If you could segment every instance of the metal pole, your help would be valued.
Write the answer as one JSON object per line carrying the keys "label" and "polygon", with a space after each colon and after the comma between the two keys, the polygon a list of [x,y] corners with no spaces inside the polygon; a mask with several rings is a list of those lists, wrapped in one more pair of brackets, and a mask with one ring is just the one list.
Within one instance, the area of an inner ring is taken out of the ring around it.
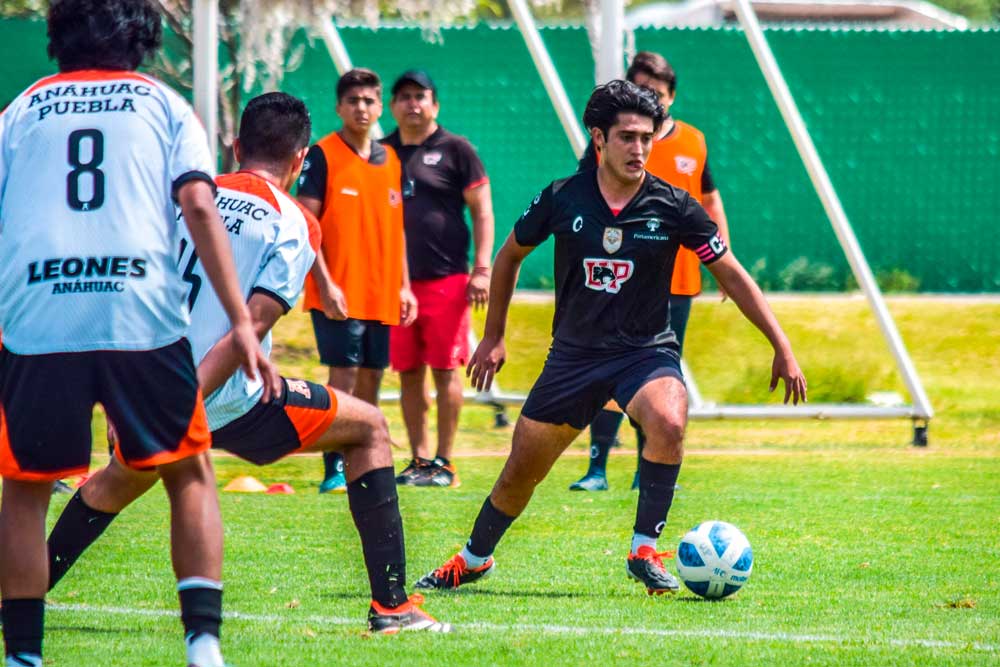
{"label": "metal pole", "polygon": [[601,30],[597,68],[597,84],[602,84],[611,80],[624,78],[624,29],[625,25],[624,4],[623,0],[601,0]]}
{"label": "metal pole", "polygon": [[916,416],[930,419],[934,414],[920,379],[887,307],[841,204],[758,22],[749,0],[735,0],[734,7],[755,56],[797,148],[857,280],[875,314],[883,334],[895,358],[914,405]]}
{"label": "metal pole", "polygon": [[204,127],[208,138],[210,152],[214,160],[217,156],[218,94],[218,7],[216,0],[193,0],[193,48],[194,108]]}
{"label": "metal pole", "polygon": [[[322,38],[338,72],[341,75],[353,68],[349,54],[332,17],[326,17],[320,20]],[[371,130],[370,136],[374,139],[378,139],[384,136],[384,132],[377,120]]]}
{"label": "metal pole", "polygon": [[547,50],[534,23],[533,18],[524,0],[509,0],[509,6],[534,63],[542,79],[544,86],[577,158],[581,157],[586,147],[587,140],[577,121],[561,81],[557,74]]}

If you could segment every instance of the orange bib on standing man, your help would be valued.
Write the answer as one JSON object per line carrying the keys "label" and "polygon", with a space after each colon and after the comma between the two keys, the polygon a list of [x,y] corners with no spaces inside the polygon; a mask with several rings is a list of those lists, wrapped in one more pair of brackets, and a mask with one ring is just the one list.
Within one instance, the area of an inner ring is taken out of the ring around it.
{"label": "orange bib on standing man", "polygon": [[[707,150],[703,134],[691,125],[675,120],[675,126],[667,136],[654,142],[646,167],[647,171],[675,186],[683,189],[690,193],[698,202],[702,203],[702,180],[707,158]],[[677,252],[670,290],[672,294],[693,296],[699,294],[701,290],[700,262],[696,254],[687,248],[681,247]]]}
{"label": "orange bib on standing man", "polygon": [[[319,218],[323,236],[322,252],[331,278],[343,291],[350,317],[354,319],[379,321],[388,325],[398,325],[400,316],[400,287],[402,283],[403,249],[403,211],[400,191],[401,175],[400,162],[392,149],[385,146],[385,160],[377,164],[360,158],[335,132],[316,143],[325,157],[327,172],[326,189]],[[305,283],[304,310],[323,310],[316,283],[310,274]]]}

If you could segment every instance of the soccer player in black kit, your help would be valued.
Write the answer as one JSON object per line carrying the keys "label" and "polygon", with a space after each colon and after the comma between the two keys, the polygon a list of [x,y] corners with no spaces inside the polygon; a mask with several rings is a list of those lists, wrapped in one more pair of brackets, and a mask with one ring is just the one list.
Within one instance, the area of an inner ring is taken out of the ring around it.
{"label": "soccer player in black kit", "polygon": [[745,315],[767,337],[774,350],[771,390],[783,379],[786,401],[806,400],[806,382],[784,334],[760,290],[725,245],[714,222],[689,194],[644,171],[654,137],[666,114],[653,92],[624,81],[613,81],[595,88],[582,118],[602,159],[598,167],[551,183],[529,205],[495,259],[484,335],[467,368],[476,389],[488,388],[506,359],[504,336],[508,309],[522,260],[550,236],[555,236],[556,307],[553,323],[553,342],[543,369],[526,400],[513,435],[511,454],[476,520],[468,543],[460,552],[416,583],[418,589],[454,588],[477,580],[492,572],[494,549],[563,451],[591,421],[608,400],[613,398],[648,436],[639,467],[639,496],[631,548],[627,560],[628,574],[655,595],[678,590],[678,582],[665,568],[655,545],[667,519],[682,458],[688,404],[674,334],[670,329],[667,296],[678,245],[692,249]]}

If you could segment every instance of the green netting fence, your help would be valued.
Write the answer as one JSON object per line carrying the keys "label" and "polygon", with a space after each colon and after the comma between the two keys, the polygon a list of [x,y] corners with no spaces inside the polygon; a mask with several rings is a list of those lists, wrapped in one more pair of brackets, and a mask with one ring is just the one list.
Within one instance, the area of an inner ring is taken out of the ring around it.
{"label": "green netting fence", "polygon": [[[1000,291],[1000,173],[1000,30],[966,32],[773,29],[766,34],[871,266],[886,287],[945,292]],[[839,290],[853,287],[847,264],[741,31],[732,29],[637,30],[636,47],[664,52],[679,74],[675,114],[706,133],[711,169],[726,205],[736,254],[766,287],[774,289]],[[442,29],[438,42],[427,42],[419,28],[343,28],[341,32],[354,63],[376,69],[388,83],[405,68],[424,67],[439,84],[443,125],[470,138],[479,150],[492,179],[499,244],[522,209],[543,185],[572,171],[575,160],[518,31],[508,26]],[[45,58],[44,24],[0,20],[0,48],[5,71],[0,78],[0,95],[5,100],[53,67]],[[301,66],[287,74],[283,88],[309,103],[318,136],[337,128],[333,94],[337,74],[322,41],[310,43]],[[542,34],[575,108],[581,113],[592,85],[593,63],[583,28],[543,28]],[[544,246],[527,261],[520,280],[522,288],[551,285],[551,247]],[[382,125],[393,127],[387,104]]]}

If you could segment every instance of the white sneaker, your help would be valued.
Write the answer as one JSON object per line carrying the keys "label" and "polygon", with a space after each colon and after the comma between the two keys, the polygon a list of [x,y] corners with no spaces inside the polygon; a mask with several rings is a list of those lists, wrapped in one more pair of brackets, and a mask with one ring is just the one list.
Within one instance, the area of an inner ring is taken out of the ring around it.
{"label": "white sneaker", "polygon": [[36,654],[18,653],[6,657],[5,663],[5,667],[43,667],[43,664],[41,656]]}
{"label": "white sneaker", "polygon": [[[221,652],[219,639],[209,634],[200,634],[192,640],[186,639],[188,667],[225,667]],[[41,667],[41,663],[37,666]]]}

